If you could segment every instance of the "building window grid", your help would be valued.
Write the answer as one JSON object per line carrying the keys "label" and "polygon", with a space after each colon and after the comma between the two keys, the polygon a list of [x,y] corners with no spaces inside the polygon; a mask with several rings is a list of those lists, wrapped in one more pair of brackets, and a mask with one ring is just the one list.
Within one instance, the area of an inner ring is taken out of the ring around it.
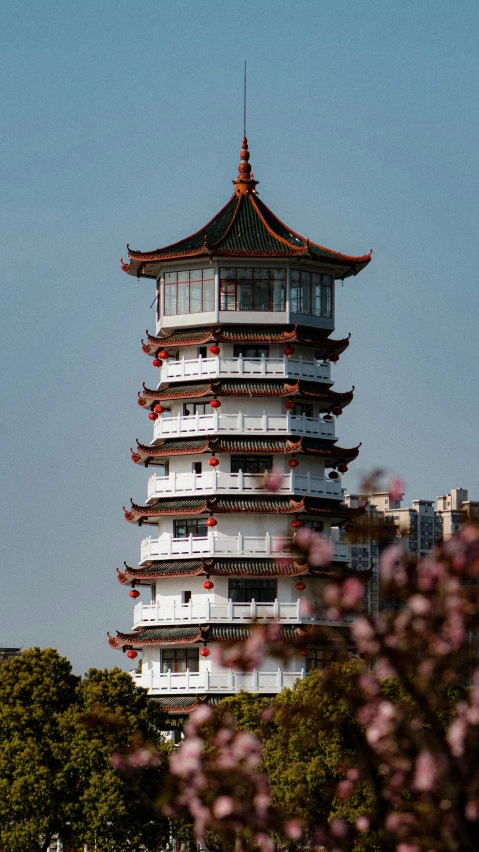
{"label": "building window grid", "polygon": [[236,267],[221,267],[220,272],[220,311],[253,311],[284,312],[286,305],[286,268]]}
{"label": "building window grid", "polygon": [[206,537],[208,533],[208,528],[206,524],[206,518],[187,518],[189,519],[174,520],[174,538],[186,538],[191,535],[194,537]]}
{"label": "building window grid", "polygon": [[213,268],[200,269],[172,272],[166,272],[164,276],[164,311],[165,315],[193,314],[213,311],[215,307],[215,272]]}
{"label": "building window grid", "polygon": [[199,672],[199,648],[191,648],[187,649],[164,649],[161,653],[161,672],[164,673],[170,672],[175,673],[180,673],[188,671],[195,672]]}
{"label": "building window grid", "polygon": [[270,603],[274,602],[277,596],[277,580],[273,578],[264,579],[253,577],[249,578],[231,578],[228,582],[228,597],[235,603],[248,603],[254,600],[261,603]]}
{"label": "building window grid", "polygon": [[295,313],[332,319],[332,276],[324,274],[302,270],[291,270],[290,281],[290,311]]}
{"label": "building window grid", "polygon": [[269,455],[257,455],[253,456],[241,455],[231,455],[231,473],[237,473],[241,471],[248,474],[262,474],[271,470],[273,466],[273,457]]}

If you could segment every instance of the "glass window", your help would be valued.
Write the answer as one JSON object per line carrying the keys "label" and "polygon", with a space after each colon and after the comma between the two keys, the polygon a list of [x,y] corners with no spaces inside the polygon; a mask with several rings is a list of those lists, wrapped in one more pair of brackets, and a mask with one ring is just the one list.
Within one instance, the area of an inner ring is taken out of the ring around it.
{"label": "glass window", "polygon": [[187,649],[166,649],[161,651],[161,673],[171,672],[180,673],[188,670],[191,672],[199,672],[199,648],[189,648]]}
{"label": "glass window", "polygon": [[207,535],[208,529],[205,518],[189,518],[187,519],[174,521],[174,538],[185,538],[191,535],[195,537],[204,537]]}
{"label": "glass window", "polygon": [[234,473],[241,471],[245,473],[259,474],[264,473],[272,469],[273,465],[273,457],[268,455],[256,455],[252,456],[242,455],[231,455],[231,472]]}
{"label": "glass window", "polygon": [[246,267],[228,268],[220,268],[220,309],[226,311],[285,311],[286,280],[286,269],[250,268]]}
{"label": "glass window", "polygon": [[185,271],[171,272],[165,273],[164,281],[165,293],[165,305],[164,309],[165,315],[197,313],[214,310],[214,270],[209,268]]}
{"label": "glass window", "polygon": [[253,599],[258,602],[274,602],[277,596],[277,579],[261,579],[252,577],[250,578],[235,578],[229,579],[228,586],[228,597],[234,602],[241,603],[245,603],[249,602]]}
{"label": "glass window", "polygon": [[310,654],[306,661],[306,671],[308,672],[317,669],[323,669],[330,663],[337,659],[337,652],[329,649],[310,649]]}
{"label": "glass window", "polygon": [[291,270],[290,283],[290,312],[328,318],[332,318],[332,276],[300,270]]}
{"label": "glass window", "polygon": [[316,532],[323,533],[324,526],[323,521],[311,520],[305,519],[307,520],[302,520],[302,527],[309,528]]}
{"label": "glass window", "polygon": [[236,282],[226,281],[221,280],[221,289],[220,293],[221,297],[220,302],[220,309],[224,311],[236,311]]}
{"label": "glass window", "polygon": [[313,404],[303,403],[295,403],[295,407],[294,414],[299,415],[304,415],[311,418],[313,417]]}
{"label": "glass window", "polygon": [[192,416],[196,414],[203,415],[211,412],[212,410],[209,405],[205,403],[200,403],[191,402],[183,404],[183,416]]}
{"label": "glass window", "polygon": [[233,348],[233,355],[236,359],[241,356],[245,358],[254,358],[269,357],[269,346],[253,346],[246,344],[235,344]]}

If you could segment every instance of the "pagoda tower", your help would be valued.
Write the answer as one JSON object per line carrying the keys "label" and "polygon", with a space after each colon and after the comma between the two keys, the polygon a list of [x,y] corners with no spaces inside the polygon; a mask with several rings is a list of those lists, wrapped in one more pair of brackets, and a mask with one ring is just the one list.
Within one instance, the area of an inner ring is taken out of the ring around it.
{"label": "pagoda tower", "polygon": [[[370,262],[371,253],[358,257],[337,253],[300,236],[282,223],[259,198],[244,137],[232,198],[205,226],[184,240],[146,253],[128,248],[129,263],[121,262],[124,273],[156,281],[157,328],[141,342],[160,382],[148,381],[138,396],[138,404],[152,422],[153,440],[132,448],[132,462],[150,469],[146,502],[124,508],[126,521],[146,527],[138,568],[126,565],[117,575],[133,597],[144,596],[135,606],[132,632],[109,636],[110,645],[134,659],[141,653],[141,664],[133,674],[137,684],[147,688],[173,716],[184,716],[202,701],[221,698],[243,690],[271,696],[335,656],[334,646],[317,627],[324,623],[344,633],[344,623],[332,624],[301,601],[318,597],[326,578],[349,572],[348,547],[339,532],[354,511],[344,504],[340,477],[360,449],[337,446],[336,421],[353,397],[353,390],[334,392],[331,367],[350,342],[329,337],[334,329],[335,281],[357,274]],[[247,639],[254,623],[277,622],[277,642],[301,642],[285,663],[268,656],[257,670],[244,672],[220,667],[213,652],[215,644]],[[295,545],[296,530],[306,526],[333,540],[334,558],[329,566],[310,565]]]}

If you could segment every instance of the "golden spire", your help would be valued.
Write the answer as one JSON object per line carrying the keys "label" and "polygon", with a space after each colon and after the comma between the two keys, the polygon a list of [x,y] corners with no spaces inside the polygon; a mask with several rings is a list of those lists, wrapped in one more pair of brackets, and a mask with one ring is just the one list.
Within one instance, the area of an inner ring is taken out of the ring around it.
{"label": "golden spire", "polygon": [[238,169],[238,176],[233,182],[236,188],[236,194],[238,195],[254,193],[258,181],[254,180],[251,170],[251,166],[249,162],[250,156],[248,146],[247,137],[244,135],[242,142],[242,146],[240,154],[240,163]]}

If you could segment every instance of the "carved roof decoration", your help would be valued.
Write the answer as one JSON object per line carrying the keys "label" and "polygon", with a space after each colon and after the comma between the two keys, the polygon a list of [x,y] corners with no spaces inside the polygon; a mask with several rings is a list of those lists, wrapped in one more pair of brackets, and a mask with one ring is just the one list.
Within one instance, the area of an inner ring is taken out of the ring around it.
{"label": "carved roof decoration", "polygon": [[270,343],[275,344],[300,343],[317,347],[323,358],[333,353],[340,354],[346,350],[349,345],[350,336],[341,340],[333,340],[329,338],[324,330],[298,326],[282,328],[277,326],[231,326],[218,324],[205,327],[177,330],[159,337],[152,335],[146,330],[147,339],[141,341],[143,352],[153,356],[166,347],[177,347],[206,344],[210,342],[221,343]]}
{"label": "carved roof decoration", "polygon": [[294,559],[264,557],[244,558],[214,558],[154,561],[137,568],[124,564],[124,570],[116,569],[118,582],[123,585],[148,585],[162,578],[206,576],[247,576],[278,577],[282,576],[297,577],[304,576],[329,579],[339,579],[350,574],[369,577],[371,571],[358,571],[340,563],[335,563],[327,567],[313,566],[299,562]]}
{"label": "carved roof decoration", "polygon": [[353,399],[354,385],[351,391],[342,393],[333,391],[329,387],[318,382],[307,381],[299,379],[291,383],[283,380],[245,379],[219,379],[212,381],[207,381],[168,384],[164,383],[157,389],[149,389],[143,383],[143,394],[138,391],[138,405],[145,408],[149,408],[158,401],[167,401],[177,399],[196,399],[221,396],[252,397],[298,397],[319,402],[321,410],[328,411],[337,405],[344,409]]}
{"label": "carved roof decoration", "polygon": [[142,525],[149,524],[156,525],[158,518],[170,515],[179,516],[198,516],[206,513],[229,514],[239,512],[273,514],[291,514],[304,513],[329,518],[338,521],[363,513],[363,509],[353,509],[346,505],[332,500],[305,496],[298,499],[280,495],[245,496],[239,494],[219,496],[162,498],[148,505],[138,505],[131,500],[131,508],[122,507],[127,522]]}
{"label": "carved roof decoration", "polygon": [[372,251],[362,256],[350,256],[331,250],[300,235],[283,223],[259,198],[256,191],[257,182],[252,178],[247,141],[245,136],[242,145],[238,178],[234,181],[235,192],[226,204],[207,224],[191,235],[177,242],[150,252],[136,251],[127,246],[129,262],[120,261],[124,272],[138,277],[157,278],[160,264],[181,259],[223,257],[273,258],[284,259],[292,258],[303,259],[332,267],[340,279],[355,275],[370,262]]}
{"label": "carved roof decoration", "polygon": [[340,464],[347,464],[357,458],[361,444],[352,448],[343,448],[321,439],[302,437],[298,439],[286,437],[250,437],[238,436],[213,437],[208,435],[203,438],[164,439],[153,445],[144,445],[137,440],[137,449],[130,448],[132,461],[136,464],[147,466],[158,464],[164,459],[174,455],[183,455],[207,453],[268,454],[294,454],[298,453],[311,454],[324,458],[326,467],[334,467]]}
{"label": "carved roof decoration", "polygon": [[[110,646],[119,648],[126,646],[138,649],[144,646],[154,645],[190,644],[213,642],[228,642],[243,641],[253,636],[254,626],[234,625],[199,624],[197,625],[149,627],[126,633],[117,631],[116,638],[107,633]],[[325,630],[315,625],[278,625],[275,637],[275,643],[311,641],[318,640],[325,641]],[[334,636],[329,640],[334,642]]]}

